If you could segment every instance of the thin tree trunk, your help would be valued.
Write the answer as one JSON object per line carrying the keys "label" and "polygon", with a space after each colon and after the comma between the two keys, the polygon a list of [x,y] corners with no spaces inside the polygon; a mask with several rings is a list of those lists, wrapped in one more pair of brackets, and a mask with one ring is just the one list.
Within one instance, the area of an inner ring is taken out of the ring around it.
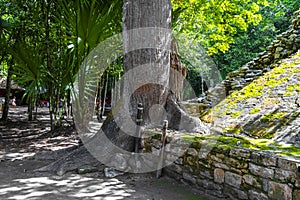
{"label": "thin tree trunk", "polygon": [[51,104],[50,102],[49,109],[50,117],[50,121],[51,131],[55,130],[54,129],[53,115],[51,105]]}
{"label": "thin tree trunk", "polygon": [[11,59],[11,61],[9,63],[8,73],[6,81],[6,87],[5,100],[2,116],[1,120],[6,121],[8,119],[9,105],[10,98],[11,86],[12,75],[13,67],[13,59]]}
{"label": "thin tree trunk", "polygon": [[[54,96],[53,92],[53,88],[51,87],[50,86],[49,94],[50,98],[49,96],[49,105],[50,121],[51,131],[53,131],[55,129],[54,120],[53,105],[54,107],[53,96]],[[52,83],[51,84],[52,86]]]}
{"label": "thin tree trunk", "polygon": [[37,95],[35,92],[34,99],[33,108],[35,108],[34,119],[35,121],[37,118],[38,107],[37,104]]}
{"label": "thin tree trunk", "polygon": [[[114,74],[111,78],[110,87],[111,85],[110,89],[111,87],[111,108],[115,107],[114,106],[115,96],[114,97],[115,93],[114,95],[115,91],[114,87],[115,83],[115,77]],[[112,69],[112,72],[114,72],[114,66]]]}
{"label": "thin tree trunk", "polygon": [[29,98],[28,113],[28,121],[32,121],[33,119],[33,107],[32,103],[33,105],[32,97]]}
{"label": "thin tree trunk", "polygon": [[121,96],[121,85],[120,81],[121,77],[121,73],[119,72],[118,76],[118,80],[116,88],[117,89],[116,96],[117,96],[116,99],[119,100]]}
{"label": "thin tree trunk", "polygon": [[[51,63],[50,44],[50,32],[49,17],[50,3],[46,1],[43,1],[43,14],[45,21],[45,26],[46,52],[46,65],[48,70],[51,71]],[[55,121],[54,119],[55,113],[53,113],[53,91],[53,83],[50,82],[49,88],[50,92],[50,99],[49,97],[50,102],[49,109],[50,113],[50,117],[51,131],[53,131],[55,127]]]}
{"label": "thin tree trunk", "polygon": [[107,71],[106,78],[105,87],[103,100],[102,107],[102,116],[104,116],[105,110],[105,104],[107,95],[108,83],[108,73]]}
{"label": "thin tree trunk", "polygon": [[103,115],[100,114],[101,110],[101,91],[102,89],[101,80],[102,79],[98,80],[97,87],[96,103],[96,110],[95,110],[97,117],[98,121],[102,120],[101,119],[101,116]]}

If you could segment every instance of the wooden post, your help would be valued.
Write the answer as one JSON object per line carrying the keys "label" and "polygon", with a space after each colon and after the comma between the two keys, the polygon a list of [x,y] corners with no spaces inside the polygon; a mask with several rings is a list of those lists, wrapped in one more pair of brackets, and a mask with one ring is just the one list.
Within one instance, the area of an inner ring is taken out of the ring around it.
{"label": "wooden post", "polygon": [[163,164],[164,160],[164,149],[166,141],[167,131],[168,125],[168,121],[166,120],[164,120],[163,128],[162,129],[161,146],[159,158],[159,161],[157,169],[157,173],[156,177],[159,178],[161,177],[162,173]]}

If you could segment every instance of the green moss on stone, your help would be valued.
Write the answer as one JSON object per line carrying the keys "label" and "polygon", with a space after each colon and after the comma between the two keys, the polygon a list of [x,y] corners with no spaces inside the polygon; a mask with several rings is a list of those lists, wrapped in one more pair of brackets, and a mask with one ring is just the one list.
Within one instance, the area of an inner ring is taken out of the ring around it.
{"label": "green moss on stone", "polygon": [[232,113],[229,115],[233,118],[236,118],[240,116],[241,114],[241,112],[239,111],[237,111]]}
{"label": "green moss on stone", "polygon": [[261,111],[261,109],[259,108],[253,108],[250,112],[250,114],[255,114]]}
{"label": "green moss on stone", "polygon": [[[213,147],[220,148],[224,149],[225,152],[226,149],[241,148],[245,148],[250,149],[254,151],[269,151],[280,156],[288,156],[298,158],[300,158],[300,148],[296,146],[283,144],[279,144],[272,140],[268,139],[255,139],[247,137],[242,136],[234,137],[218,135],[210,135],[198,137],[198,136],[195,137],[191,135],[183,135],[182,138],[187,139],[188,137],[188,141],[191,141],[191,143],[195,149],[201,149],[201,145],[203,144]],[[196,143],[200,143],[198,144],[196,146]],[[198,146],[198,148],[194,147]],[[213,148],[212,151],[214,151]]]}
{"label": "green moss on stone", "polygon": [[300,92],[300,84],[295,84],[291,85],[288,85],[286,88],[287,91],[291,92],[295,91]]}
{"label": "green moss on stone", "polygon": [[264,115],[261,119],[261,122],[265,123],[273,121],[277,119],[280,119],[284,117],[284,115],[285,117],[287,113],[285,112],[279,112],[275,113],[272,113]]}

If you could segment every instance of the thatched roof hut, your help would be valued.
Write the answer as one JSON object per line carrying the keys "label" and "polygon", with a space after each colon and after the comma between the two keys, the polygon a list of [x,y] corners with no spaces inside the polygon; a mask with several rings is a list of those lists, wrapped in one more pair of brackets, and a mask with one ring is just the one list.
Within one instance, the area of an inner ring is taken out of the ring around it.
{"label": "thatched roof hut", "polygon": [[[25,90],[25,89],[18,85],[12,80],[11,90],[21,90],[21,91]],[[5,90],[6,88],[6,82],[7,84],[6,78],[2,78],[1,80],[0,78],[0,89]]]}
{"label": "thatched roof hut", "polygon": [[[10,96],[11,99],[13,96],[17,96],[18,99],[21,99],[24,93],[25,89],[18,85],[13,81],[12,82]],[[1,78],[0,81],[0,97],[4,97],[6,93],[6,85],[7,79],[5,78]]]}

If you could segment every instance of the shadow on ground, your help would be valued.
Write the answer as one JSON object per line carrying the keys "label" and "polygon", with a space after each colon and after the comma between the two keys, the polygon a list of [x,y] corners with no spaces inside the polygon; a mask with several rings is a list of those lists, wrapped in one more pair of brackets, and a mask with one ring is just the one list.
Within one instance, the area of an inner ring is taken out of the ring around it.
{"label": "shadow on ground", "polygon": [[[68,124],[55,132],[50,131],[49,113],[46,108],[40,109],[36,120],[29,122],[27,120],[26,107],[19,107],[10,110],[8,122],[0,122],[0,199],[11,200],[75,200],[79,199],[88,200],[116,200],[120,199],[159,200],[202,200],[211,198],[203,198],[201,193],[190,186],[165,177],[158,179],[152,174],[127,174],[109,179],[104,177],[103,170],[105,166],[102,165],[97,172],[86,174],[78,174],[73,171],[62,176],[58,176],[47,172],[39,172],[35,170],[47,165],[60,157],[61,153],[56,152],[65,152],[65,149],[77,148],[79,142],[75,130]],[[48,157],[48,152],[55,156]]]}

